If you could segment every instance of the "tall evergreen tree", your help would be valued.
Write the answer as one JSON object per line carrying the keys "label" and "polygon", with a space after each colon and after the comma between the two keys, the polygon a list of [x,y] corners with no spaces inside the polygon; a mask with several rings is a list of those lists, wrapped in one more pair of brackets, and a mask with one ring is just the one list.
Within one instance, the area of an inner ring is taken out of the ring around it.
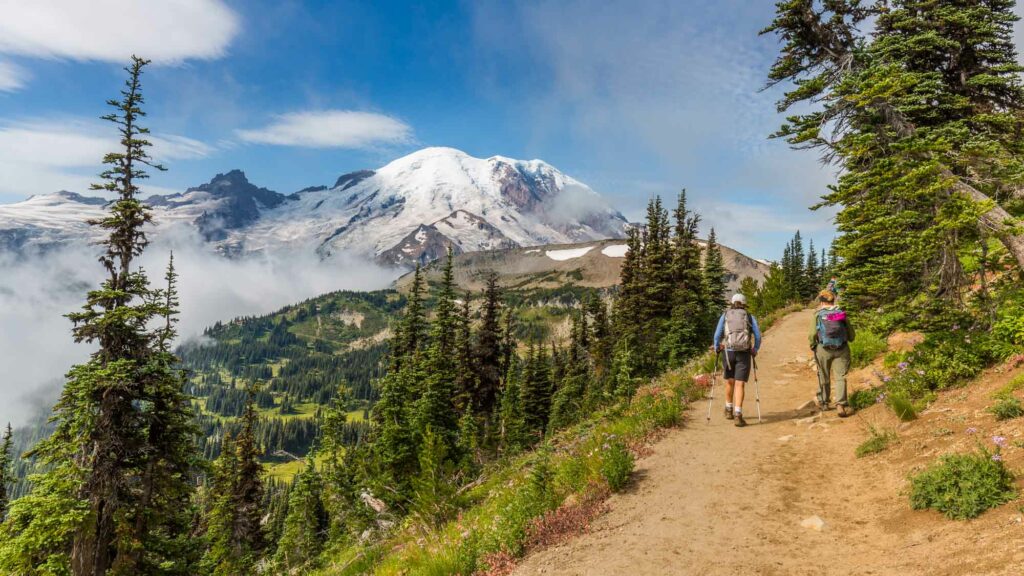
{"label": "tall evergreen tree", "polygon": [[10,500],[9,488],[15,479],[12,473],[12,467],[14,458],[13,451],[13,432],[10,423],[8,423],[4,433],[0,447],[0,522],[2,522],[6,515]]}
{"label": "tall evergreen tree", "polygon": [[[895,0],[870,4],[848,0],[816,4],[810,0],[778,2],[776,18],[766,31],[777,34],[785,44],[769,76],[770,83],[785,82],[794,86],[779,102],[780,112],[810,102],[810,110],[790,117],[774,136],[785,138],[793,147],[817,149],[844,171],[821,205],[841,207],[836,219],[841,234],[837,247],[848,297],[865,304],[893,301],[926,288],[956,299],[964,278],[957,253],[963,243],[975,240],[979,229],[993,232],[1024,269],[1024,237],[1009,210],[1024,178],[1020,117],[1024,96],[1012,35],[1015,16],[1012,2],[960,0],[939,3],[922,0]],[[875,19],[870,37],[861,32],[863,22]]]}
{"label": "tall evergreen tree", "polygon": [[107,154],[103,161],[110,167],[100,175],[107,182],[93,187],[117,194],[105,217],[91,223],[107,233],[100,261],[108,276],[98,289],[90,291],[83,309],[70,315],[75,341],[99,345],[87,363],[72,368],[53,414],[54,433],[31,452],[44,471],[34,476],[31,493],[11,504],[8,520],[0,531],[0,569],[17,574],[73,573],[77,576],[116,574],[166,574],[191,572],[183,541],[185,534],[178,511],[188,510],[192,483],[188,471],[193,441],[181,419],[190,409],[180,391],[182,379],[172,355],[164,350],[167,327],[151,328],[159,319],[174,316],[163,291],[151,288],[147,276],[134,262],[148,244],[143,228],[151,219],[149,209],[138,200],[138,182],[146,177],[145,165],[162,170],[147,154],[147,130],[139,125],[143,101],[140,78],[147,61],[133,57],[121,99],[107,102],[116,110],[103,118],[119,127],[121,151]]}
{"label": "tall evergreen tree", "polygon": [[823,283],[820,274],[820,268],[818,260],[818,256],[814,246],[813,239],[809,243],[806,265],[804,272],[804,289],[801,296],[805,300],[809,299],[822,287]]}
{"label": "tall evergreen tree", "polygon": [[320,475],[316,469],[312,458],[308,458],[305,467],[295,478],[289,494],[288,509],[281,536],[278,542],[274,560],[281,573],[298,573],[316,560],[322,549],[326,532],[326,515],[321,498],[322,492],[322,483]]}
{"label": "tall evergreen tree", "polygon": [[208,545],[202,563],[207,571],[216,576],[254,573],[256,564],[266,544],[261,524],[264,501],[263,468],[260,459],[261,454],[256,437],[258,418],[255,408],[254,391],[250,386],[245,410],[237,436],[225,434],[220,455],[214,465],[209,510],[207,514],[207,533]]}
{"label": "tall evergreen tree", "polygon": [[333,542],[343,543],[349,536],[359,534],[371,525],[368,511],[359,498],[359,463],[369,458],[365,445],[359,444],[352,447],[346,439],[345,431],[348,418],[346,404],[348,389],[343,382],[335,396],[323,411],[320,426],[321,435],[318,453],[322,459],[323,495],[323,504],[329,520],[328,539]]}
{"label": "tall evergreen tree", "polygon": [[403,361],[411,358],[424,347],[426,338],[427,326],[423,301],[424,285],[422,270],[417,264],[403,316],[395,335],[391,341],[391,372],[396,371],[402,367]]}
{"label": "tall evergreen tree", "polygon": [[712,310],[712,314],[716,320],[721,308],[725,304],[726,282],[726,272],[720,248],[717,241],[715,230],[712,228],[709,233],[704,256],[703,275],[706,294]]}
{"label": "tall evergreen tree", "polygon": [[552,375],[547,353],[543,347],[539,347],[534,343],[530,343],[518,386],[521,399],[521,407],[526,429],[532,435],[543,437],[548,424],[552,395]]}
{"label": "tall evergreen tree", "polygon": [[430,345],[425,360],[425,380],[417,408],[417,428],[422,435],[429,426],[445,446],[447,454],[453,452],[456,438],[458,414],[453,404],[457,376],[456,353],[455,349],[457,325],[453,268],[453,251],[449,249],[443,272],[441,290],[438,295],[435,310],[435,316],[431,329]]}
{"label": "tall evergreen tree", "polygon": [[[536,428],[531,428],[530,419],[536,420],[536,416],[528,413],[526,390],[526,379],[530,364],[529,356],[521,370],[518,362],[511,368],[501,392],[500,407],[501,431],[501,447],[505,453],[514,453],[528,446],[532,437],[543,436],[543,429],[538,432]],[[535,352],[531,343],[531,353]]]}
{"label": "tall evergreen tree", "polygon": [[475,395],[475,409],[480,414],[490,414],[496,406],[503,373],[500,323],[502,311],[501,302],[501,290],[498,283],[498,275],[492,271],[487,275],[486,280],[480,326],[476,336],[475,349],[475,367],[473,371],[477,376],[478,387]]}
{"label": "tall evergreen tree", "polygon": [[464,296],[456,316],[454,345],[456,354],[455,389],[456,407],[461,410],[469,407],[471,412],[474,407],[479,377],[475,367],[473,335],[470,306],[470,295],[468,291]]}
{"label": "tall evergreen tree", "polygon": [[380,398],[374,405],[371,416],[374,425],[372,441],[370,449],[373,455],[372,461],[380,470],[382,476],[376,479],[388,488],[379,495],[394,503],[393,495],[398,501],[410,494],[410,480],[418,471],[417,456],[418,444],[415,425],[415,407],[417,403],[417,388],[424,377],[421,369],[422,355],[418,352],[401,361],[401,368],[389,371],[380,383]]}
{"label": "tall evergreen tree", "polygon": [[684,189],[679,196],[677,206],[674,212],[675,230],[673,241],[673,283],[672,308],[667,330],[663,339],[660,352],[666,359],[669,366],[678,366],[698,351],[703,349],[707,336],[703,319],[709,317],[709,300],[705,291],[700,249],[697,240],[700,216],[689,209],[686,203],[686,193]]}

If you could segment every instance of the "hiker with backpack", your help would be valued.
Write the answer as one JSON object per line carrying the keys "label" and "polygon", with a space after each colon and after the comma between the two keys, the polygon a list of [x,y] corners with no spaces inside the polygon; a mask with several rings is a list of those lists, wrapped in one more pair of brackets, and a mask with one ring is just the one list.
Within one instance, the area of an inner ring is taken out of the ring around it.
{"label": "hiker with backpack", "polygon": [[744,387],[749,378],[754,358],[757,354],[761,344],[761,333],[756,320],[746,309],[747,301],[744,295],[737,293],[731,298],[731,304],[720,317],[714,334],[713,349],[717,353],[724,352],[724,377],[726,381],[726,394],[725,415],[727,419],[736,419],[735,426],[740,427],[747,426],[742,414],[742,406],[744,398]]}
{"label": "hiker with backpack", "polygon": [[832,276],[826,287],[826,291],[830,292],[833,296],[834,301],[838,301],[839,292],[838,279],[834,276]]}
{"label": "hiker with backpack", "polygon": [[810,345],[814,355],[818,370],[819,388],[817,399],[821,411],[830,410],[831,388],[831,376],[835,377],[837,395],[836,404],[839,417],[846,417],[852,414],[848,404],[846,378],[851,363],[851,354],[849,343],[854,341],[855,333],[847,314],[835,304],[836,297],[832,291],[825,289],[818,294],[819,308],[816,312],[814,326],[810,336]]}

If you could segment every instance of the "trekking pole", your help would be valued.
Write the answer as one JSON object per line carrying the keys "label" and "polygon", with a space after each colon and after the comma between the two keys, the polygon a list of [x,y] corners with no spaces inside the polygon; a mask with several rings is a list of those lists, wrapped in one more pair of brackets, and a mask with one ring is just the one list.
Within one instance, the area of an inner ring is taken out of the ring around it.
{"label": "trekking pole", "polygon": [[710,424],[712,408],[714,396],[714,391],[716,383],[717,378],[717,374],[719,359],[719,353],[716,349],[715,363],[712,375],[711,384],[711,389],[709,397],[708,409],[707,418],[707,424]]}
{"label": "trekking pole", "polygon": [[755,386],[755,400],[757,412],[758,419],[758,423],[761,424],[762,422],[760,405],[759,390],[759,383],[758,379],[756,358],[752,358],[753,371]]}

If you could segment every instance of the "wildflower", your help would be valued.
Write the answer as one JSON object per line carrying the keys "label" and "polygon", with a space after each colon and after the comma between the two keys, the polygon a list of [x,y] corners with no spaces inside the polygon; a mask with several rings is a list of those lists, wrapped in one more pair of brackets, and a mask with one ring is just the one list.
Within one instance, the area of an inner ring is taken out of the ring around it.
{"label": "wildflower", "polygon": [[898,363],[897,368],[904,372],[909,366],[909,363],[905,361]]}
{"label": "wildflower", "polygon": [[882,378],[882,382],[884,383],[888,383],[892,378],[889,376],[888,375],[884,375]]}
{"label": "wildflower", "polygon": [[1002,448],[1006,446],[1006,440],[1007,440],[1005,436],[1000,436],[996,435],[998,436],[993,436],[992,440],[995,445]]}
{"label": "wildflower", "polygon": [[881,403],[883,402],[885,398],[885,394],[883,393],[881,394],[879,394],[876,398],[876,403]]}
{"label": "wildflower", "polygon": [[968,434],[974,434],[978,432],[978,429],[975,427],[968,427],[965,432]]}
{"label": "wildflower", "polygon": [[1000,462],[1003,460],[1002,456],[999,454],[993,454],[991,458],[993,461]]}
{"label": "wildflower", "polygon": [[952,331],[957,331],[959,329],[959,325],[958,324],[954,324],[952,327]]}
{"label": "wildflower", "polygon": [[925,375],[925,371],[920,369],[916,371],[919,376],[923,376]]}

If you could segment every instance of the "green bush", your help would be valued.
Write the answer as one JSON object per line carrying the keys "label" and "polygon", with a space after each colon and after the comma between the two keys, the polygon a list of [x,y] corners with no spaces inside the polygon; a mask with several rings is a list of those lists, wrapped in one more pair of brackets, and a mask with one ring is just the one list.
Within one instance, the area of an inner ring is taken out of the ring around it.
{"label": "green bush", "polygon": [[858,368],[868,365],[877,357],[887,350],[887,343],[885,338],[869,330],[863,330],[856,333],[856,339],[850,343],[851,357],[851,368]]}
{"label": "green bush", "polygon": [[876,387],[871,389],[863,389],[855,391],[849,398],[850,405],[854,410],[859,411],[876,404],[878,400],[879,391]]}
{"label": "green bush", "polygon": [[1024,374],[1020,374],[1012,379],[993,394],[993,399],[998,399],[1012,396],[1016,392],[1019,390],[1024,389]]}
{"label": "green bush", "polygon": [[982,449],[970,454],[954,454],[941,457],[937,463],[911,478],[911,504],[914,509],[936,509],[952,519],[967,519],[976,517],[985,511],[1014,499],[1016,495],[1013,476],[999,457],[998,452],[994,454]]}
{"label": "green bush", "polygon": [[1024,310],[1018,307],[1005,307],[1000,311],[1002,316],[993,326],[992,333],[1003,342],[1019,347],[1024,347]]}
{"label": "green bush", "polygon": [[917,411],[912,401],[904,395],[894,394],[887,397],[887,403],[900,420],[906,422],[911,421],[917,418]]}
{"label": "green bush", "polygon": [[1000,421],[1012,419],[1024,416],[1024,407],[1019,400],[1011,396],[1004,396],[997,399],[996,403],[987,409],[988,412],[995,415],[996,419]]}
{"label": "green bush", "polygon": [[901,395],[911,400],[926,398],[935,391],[959,386],[980,374],[985,367],[1006,357],[1011,349],[987,332],[971,332],[954,325],[956,329],[931,333],[926,336],[925,341],[914,350],[906,353],[889,354],[886,359],[886,368],[892,373],[885,386],[890,395]]}
{"label": "green bush", "polygon": [[621,441],[614,440],[604,445],[605,450],[600,468],[601,474],[612,491],[616,492],[621,490],[628,482],[635,464],[633,455]]}
{"label": "green bush", "polygon": [[897,434],[892,430],[880,430],[869,424],[869,438],[859,445],[855,451],[855,455],[859,458],[864,456],[881,452],[891,444],[898,440]]}

